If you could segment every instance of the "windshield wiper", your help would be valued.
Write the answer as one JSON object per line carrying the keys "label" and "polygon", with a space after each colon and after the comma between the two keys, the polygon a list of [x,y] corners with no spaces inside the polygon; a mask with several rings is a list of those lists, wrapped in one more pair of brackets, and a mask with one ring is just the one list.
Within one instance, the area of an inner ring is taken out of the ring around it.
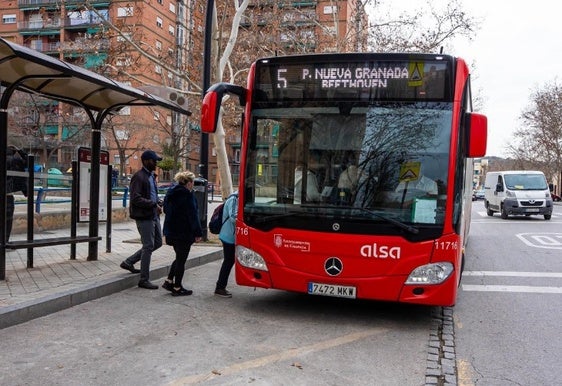
{"label": "windshield wiper", "polygon": [[300,214],[297,212],[294,211],[290,212],[272,215],[266,215],[262,212],[260,217],[257,217],[257,214],[252,214],[252,216],[256,216],[255,222],[258,223],[264,223],[291,216]]}
{"label": "windshield wiper", "polygon": [[417,234],[419,233],[419,229],[415,227],[409,225],[405,223],[399,221],[390,217],[385,216],[381,214],[365,208],[356,208],[368,213],[376,217],[384,220],[392,224],[413,234]]}

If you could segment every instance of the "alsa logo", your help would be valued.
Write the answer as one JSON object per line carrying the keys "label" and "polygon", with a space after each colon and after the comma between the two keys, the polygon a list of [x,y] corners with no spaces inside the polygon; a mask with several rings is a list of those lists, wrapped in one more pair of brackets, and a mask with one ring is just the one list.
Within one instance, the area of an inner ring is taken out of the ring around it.
{"label": "alsa logo", "polygon": [[393,259],[400,259],[401,250],[400,247],[391,247],[384,245],[378,245],[376,242],[371,245],[365,245],[361,246],[360,251],[361,256],[369,258],[377,258],[384,259],[388,258]]}

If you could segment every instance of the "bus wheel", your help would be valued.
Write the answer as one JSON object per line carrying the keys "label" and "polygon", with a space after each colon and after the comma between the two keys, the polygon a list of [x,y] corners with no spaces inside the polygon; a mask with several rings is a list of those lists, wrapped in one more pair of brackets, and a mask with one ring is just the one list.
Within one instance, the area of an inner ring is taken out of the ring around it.
{"label": "bus wheel", "polygon": [[545,220],[550,220],[551,218],[551,214],[545,214],[544,217]]}
{"label": "bus wheel", "polygon": [[501,217],[502,219],[506,219],[508,218],[508,214],[504,207],[502,205],[501,213]]}

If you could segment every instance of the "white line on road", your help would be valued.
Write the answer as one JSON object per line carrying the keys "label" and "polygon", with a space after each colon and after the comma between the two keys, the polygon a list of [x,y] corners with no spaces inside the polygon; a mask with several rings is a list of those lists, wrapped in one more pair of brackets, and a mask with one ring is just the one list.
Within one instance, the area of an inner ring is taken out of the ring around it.
{"label": "white line on road", "polygon": [[464,271],[462,276],[472,276],[485,277],[487,276],[491,277],[495,276],[510,277],[529,277],[552,278],[562,278],[562,273],[554,272],[521,272],[499,271]]}
{"label": "white line on road", "polygon": [[463,284],[462,287],[463,291],[490,292],[506,292],[529,293],[534,293],[553,294],[562,293],[562,287],[546,287],[524,286],[518,286],[496,285],[473,285]]}

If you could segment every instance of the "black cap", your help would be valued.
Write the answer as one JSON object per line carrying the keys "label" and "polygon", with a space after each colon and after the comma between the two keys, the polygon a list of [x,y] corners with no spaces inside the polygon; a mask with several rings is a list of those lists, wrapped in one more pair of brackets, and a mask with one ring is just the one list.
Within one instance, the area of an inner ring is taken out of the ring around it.
{"label": "black cap", "polygon": [[155,153],[155,152],[151,150],[147,150],[142,153],[141,158],[143,160],[147,160],[152,159],[156,161],[162,161],[162,158]]}

